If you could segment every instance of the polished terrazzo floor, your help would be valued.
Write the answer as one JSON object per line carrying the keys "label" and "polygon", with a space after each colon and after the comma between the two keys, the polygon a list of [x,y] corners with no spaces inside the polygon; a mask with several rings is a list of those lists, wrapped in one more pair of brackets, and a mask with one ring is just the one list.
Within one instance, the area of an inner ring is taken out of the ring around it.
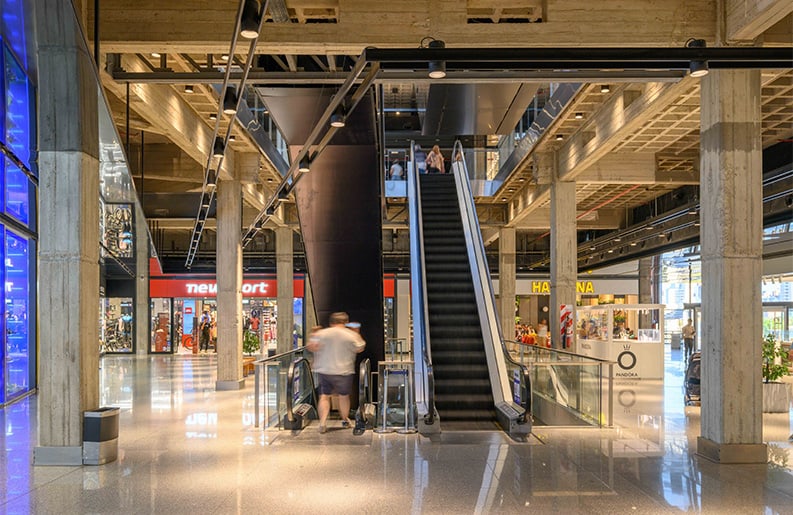
{"label": "polished terrazzo floor", "polygon": [[447,432],[431,438],[412,435],[366,433],[358,437],[337,425],[321,436],[314,424],[296,436],[288,432],[267,432],[253,428],[253,381],[241,392],[214,391],[214,356],[134,357],[103,357],[101,403],[122,408],[118,461],[99,467],[32,467],[31,459],[36,440],[36,396],[0,411],[4,452],[0,460],[0,513],[184,513],[199,514],[274,513],[649,513],[793,513],[793,442],[787,441],[791,431],[791,413],[764,416],[764,430],[771,460],[768,465],[719,466],[692,455],[699,429],[699,408],[682,406],[683,369],[677,351],[666,350],[666,381],[615,384],[615,428],[586,430],[539,428],[526,443],[515,443],[499,432]]}

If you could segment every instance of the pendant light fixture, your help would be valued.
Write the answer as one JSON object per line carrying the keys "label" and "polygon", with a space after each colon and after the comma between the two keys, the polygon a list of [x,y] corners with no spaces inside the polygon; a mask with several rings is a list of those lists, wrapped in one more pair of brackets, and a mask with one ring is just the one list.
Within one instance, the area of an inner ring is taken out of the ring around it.
{"label": "pendant light fixture", "polygon": [[224,92],[223,105],[223,110],[224,114],[231,115],[236,114],[237,104],[238,99],[236,91],[234,87],[228,86]]}
{"label": "pendant light fixture", "polygon": [[260,5],[258,0],[245,0],[245,1],[242,13],[240,34],[243,38],[252,39],[259,37],[259,28],[260,22],[259,9]]}

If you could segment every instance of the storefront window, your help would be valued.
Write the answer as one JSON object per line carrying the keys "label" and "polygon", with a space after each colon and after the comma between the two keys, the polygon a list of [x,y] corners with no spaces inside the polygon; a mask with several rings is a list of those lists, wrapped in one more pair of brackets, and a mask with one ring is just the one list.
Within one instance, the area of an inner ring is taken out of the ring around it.
{"label": "storefront window", "polygon": [[8,49],[4,48],[4,70],[6,90],[5,107],[5,142],[14,154],[25,166],[30,167],[31,123],[31,95],[27,77],[22,69]]}
{"label": "storefront window", "polygon": [[106,203],[104,213],[103,240],[105,248],[119,258],[131,258],[134,256],[133,251],[133,234],[132,229],[133,225],[132,204],[118,204]]}
{"label": "storefront window", "polygon": [[30,370],[29,357],[29,280],[29,265],[28,240],[7,231],[5,241],[5,327],[6,341],[5,345],[6,355],[5,362],[7,366],[5,388],[6,400],[29,389]]}
{"label": "storefront window", "polygon": [[28,224],[29,220],[29,186],[27,177],[11,160],[5,159],[5,179],[6,185],[5,195],[6,211],[24,224]]}
{"label": "storefront window", "polygon": [[152,317],[151,328],[151,332],[150,351],[154,353],[168,353],[172,352],[171,313],[171,303],[170,299],[164,298],[156,298],[151,300],[150,312]]}
{"label": "storefront window", "polygon": [[103,299],[103,320],[104,318],[103,331],[102,352],[115,353],[130,353],[133,349],[133,298],[128,298],[111,297]]}

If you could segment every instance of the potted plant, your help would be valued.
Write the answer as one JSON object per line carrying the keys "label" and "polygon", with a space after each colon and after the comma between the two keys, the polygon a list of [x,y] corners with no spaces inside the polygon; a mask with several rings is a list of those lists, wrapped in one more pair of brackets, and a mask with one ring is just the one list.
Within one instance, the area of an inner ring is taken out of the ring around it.
{"label": "potted plant", "polygon": [[260,340],[257,334],[251,331],[247,330],[244,332],[243,343],[243,352],[249,355],[254,353],[258,351],[260,347]]}
{"label": "potted plant", "polygon": [[777,341],[773,334],[769,334],[763,339],[762,352],[763,360],[762,365],[763,387],[763,412],[772,413],[788,412],[790,403],[788,385],[777,380],[789,374],[789,355]]}

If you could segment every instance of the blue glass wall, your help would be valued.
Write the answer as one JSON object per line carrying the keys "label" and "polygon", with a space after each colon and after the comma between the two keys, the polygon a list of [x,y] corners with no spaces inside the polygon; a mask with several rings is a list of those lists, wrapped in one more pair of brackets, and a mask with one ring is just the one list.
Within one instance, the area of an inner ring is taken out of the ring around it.
{"label": "blue glass wall", "polygon": [[4,315],[0,321],[0,332],[3,336],[0,353],[0,405],[4,405],[30,391],[36,384],[35,367],[35,274],[36,236],[35,227],[37,176],[33,160],[35,153],[35,93],[26,55],[29,43],[26,38],[25,2],[21,0],[0,0],[0,15],[2,19],[0,26],[0,56],[2,95],[0,106],[0,217],[0,255],[3,265],[0,269],[3,288],[0,292],[0,300],[4,307]]}

